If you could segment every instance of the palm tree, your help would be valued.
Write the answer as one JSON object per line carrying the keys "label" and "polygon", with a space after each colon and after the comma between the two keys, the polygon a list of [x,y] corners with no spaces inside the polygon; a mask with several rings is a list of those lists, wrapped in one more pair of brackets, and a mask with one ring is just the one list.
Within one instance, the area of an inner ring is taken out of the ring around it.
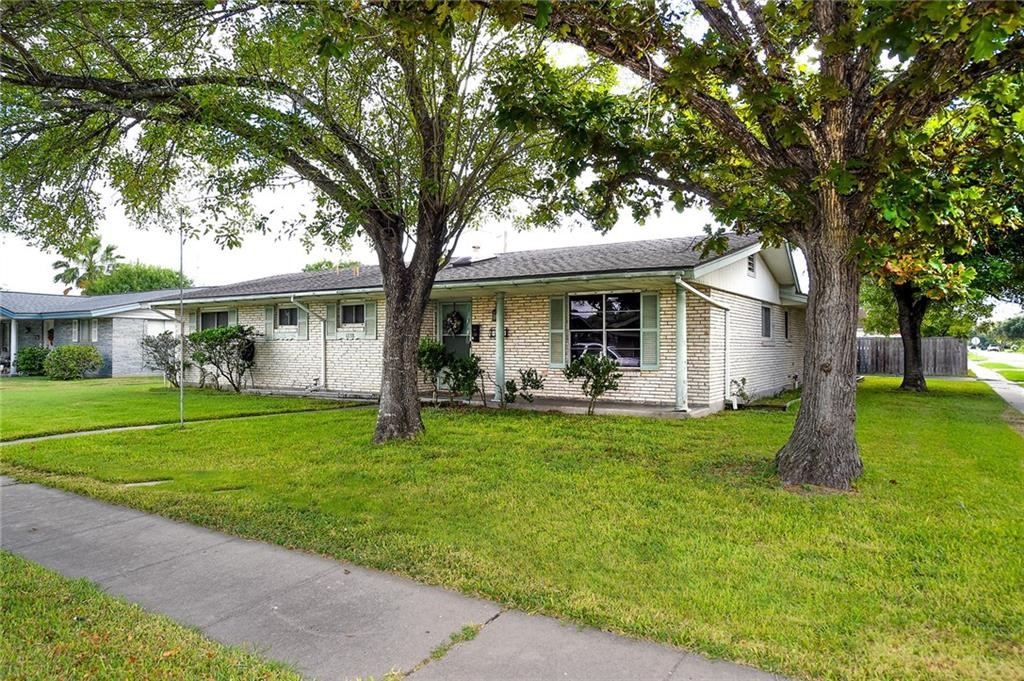
{"label": "palm tree", "polygon": [[58,272],[54,277],[54,282],[66,284],[64,295],[68,295],[74,288],[87,290],[91,282],[110,273],[122,257],[115,254],[116,247],[112,245],[103,246],[98,236],[86,237],[76,248],[61,252],[65,259],[56,261],[52,265]]}

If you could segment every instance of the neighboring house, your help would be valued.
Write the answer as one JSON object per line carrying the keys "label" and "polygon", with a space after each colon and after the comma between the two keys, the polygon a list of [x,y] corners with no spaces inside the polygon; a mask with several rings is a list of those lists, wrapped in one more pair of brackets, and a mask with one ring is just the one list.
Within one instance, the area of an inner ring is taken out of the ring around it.
{"label": "neighboring house", "polygon": [[159,299],[166,299],[173,291],[162,290],[139,293],[89,296],[78,296],[0,291],[0,341],[14,359],[19,349],[27,346],[52,347],[69,344],[93,345],[103,357],[103,366],[97,375],[108,376],[140,374],[150,372],[143,365],[140,344],[143,335],[159,333],[165,330],[177,331],[177,325],[173,320],[173,311],[158,311],[150,309],[149,302]]}
{"label": "neighboring house", "polygon": [[[790,247],[763,249],[756,235],[731,236],[727,253],[702,258],[695,237],[504,253],[482,259],[457,258],[438,273],[421,335],[441,340],[455,354],[476,353],[491,380],[517,377],[520,369],[536,368],[546,380],[541,398],[581,398],[579,386],[565,381],[561,368],[583,352],[605,353],[619,361],[625,375],[611,400],[664,405],[685,411],[695,407],[720,409],[731,393],[731,381],[745,379],[748,394],[770,395],[792,385],[802,371],[806,295],[801,291]],[[280,275],[192,292],[185,297],[189,330],[239,323],[255,327],[263,336],[257,347],[252,387],[268,389],[326,389],[352,395],[376,395],[380,388],[385,309],[379,268],[366,266],[349,270]],[[176,307],[171,301],[156,306]]]}

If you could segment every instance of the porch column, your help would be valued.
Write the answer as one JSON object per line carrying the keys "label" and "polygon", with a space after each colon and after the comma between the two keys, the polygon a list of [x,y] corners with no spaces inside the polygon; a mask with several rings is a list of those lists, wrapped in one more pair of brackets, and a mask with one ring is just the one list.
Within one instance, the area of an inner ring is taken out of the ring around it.
{"label": "porch column", "polygon": [[11,362],[10,374],[14,376],[17,372],[14,361],[18,350],[18,337],[17,328],[18,320],[12,318],[9,323],[10,342],[9,347]]}
{"label": "porch column", "polygon": [[495,296],[495,322],[496,326],[495,333],[495,400],[501,400],[503,396],[505,380],[504,359],[505,318],[504,311],[504,292],[498,292]]}
{"label": "porch column", "polygon": [[688,366],[686,316],[686,292],[682,286],[676,285],[676,354],[675,358],[676,374],[675,411],[688,412]]}

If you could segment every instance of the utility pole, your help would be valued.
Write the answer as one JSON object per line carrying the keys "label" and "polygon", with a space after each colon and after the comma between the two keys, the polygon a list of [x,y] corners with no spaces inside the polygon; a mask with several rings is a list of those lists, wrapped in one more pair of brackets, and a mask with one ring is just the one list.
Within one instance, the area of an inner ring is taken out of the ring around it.
{"label": "utility pole", "polygon": [[184,429],[184,391],[185,375],[184,371],[185,359],[186,323],[184,315],[183,292],[184,285],[183,268],[184,229],[183,224],[183,210],[179,207],[179,322],[180,326],[179,347],[179,429]]}

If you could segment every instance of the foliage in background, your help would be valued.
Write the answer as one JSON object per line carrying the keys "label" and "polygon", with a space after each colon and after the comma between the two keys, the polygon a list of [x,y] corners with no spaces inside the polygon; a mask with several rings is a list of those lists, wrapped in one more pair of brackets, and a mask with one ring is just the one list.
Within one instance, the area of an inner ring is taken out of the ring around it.
{"label": "foliage in background", "polygon": [[992,334],[999,338],[1007,340],[1020,340],[1024,339],[1024,315],[1018,315],[1001,322],[995,325],[992,329]]}
{"label": "foliage in background", "polygon": [[213,366],[214,374],[226,380],[235,392],[240,392],[244,384],[245,377],[255,365],[255,347],[256,333],[252,326],[236,325],[208,329],[194,332],[187,337],[192,360],[201,367]]}
{"label": "foliage in background", "polygon": [[328,259],[323,259],[308,264],[303,267],[303,272],[315,272],[351,269],[359,267],[362,264],[356,260],[342,260],[335,262]]}
{"label": "foliage in background", "polygon": [[14,366],[18,373],[28,376],[39,375],[44,375],[44,362],[50,351],[50,348],[29,346],[19,348],[14,359]]}
{"label": "foliage in background", "polygon": [[[165,331],[159,334],[144,336],[141,342],[141,349],[145,368],[160,371],[168,382],[175,387],[179,387],[181,341],[179,336],[170,331]],[[184,359],[184,368],[186,372],[192,365],[188,351]]]}
{"label": "foliage in background", "polygon": [[593,415],[596,402],[604,394],[618,390],[619,386],[619,381],[623,376],[616,361],[604,355],[587,353],[574,360],[563,369],[563,374],[568,381],[572,382],[578,379],[582,379],[581,390],[588,399],[588,415]]}
{"label": "foliage in background", "polygon": [[[976,326],[991,314],[993,306],[980,297],[972,297],[958,302],[947,300],[938,301],[930,305],[924,317],[921,333],[925,336],[942,336],[969,337]],[[893,335],[900,333],[896,301],[890,287],[881,285],[872,277],[866,277],[861,285],[860,296],[860,305],[866,316],[862,320],[864,331],[870,334]]]}
{"label": "foliage in background", "polygon": [[152,291],[164,289],[185,288],[191,287],[193,283],[191,279],[185,276],[179,276],[179,272],[174,269],[135,262],[118,264],[108,273],[90,280],[82,291],[86,295],[100,295]]}
{"label": "foliage in background", "polygon": [[417,360],[417,365],[421,372],[424,380],[431,386],[433,403],[436,407],[438,403],[438,385],[442,372],[447,368],[453,357],[441,342],[428,338],[422,338],[419,344]]}
{"label": "foliage in background", "polygon": [[53,277],[53,282],[65,284],[64,295],[68,294],[75,288],[85,291],[95,282],[111,273],[122,257],[115,253],[116,247],[112,245],[103,246],[99,237],[87,235],[82,241],[65,248],[61,251],[63,259],[54,262],[52,266],[58,273]]}
{"label": "foliage in background", "polygon": [[88,374],[98,371],[103,366],[103,360],[98,350],[90,345],[60,345],[51,350],[44,360],[44,371],[46,376],[53,380],[75,380],[83,378]]}

